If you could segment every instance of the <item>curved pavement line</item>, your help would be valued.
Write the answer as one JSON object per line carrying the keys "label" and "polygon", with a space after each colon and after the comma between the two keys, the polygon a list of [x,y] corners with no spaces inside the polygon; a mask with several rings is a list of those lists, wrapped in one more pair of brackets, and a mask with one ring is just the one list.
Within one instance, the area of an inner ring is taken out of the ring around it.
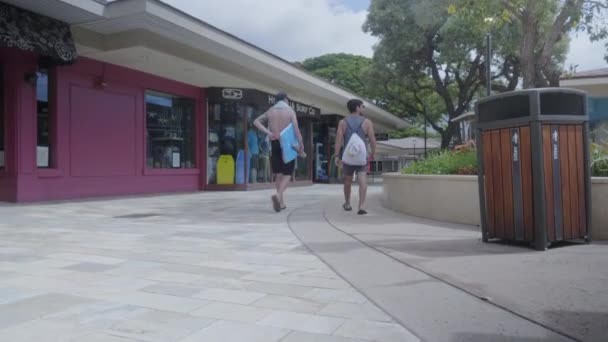
{"label": "curved pavement line", "polygon": [[397,317],[380,305],[371,297],[363,291],[355,284],[345,277],[335,268],[321,255],[316,251],[309,246],[300,236],[293,227],[291,221],[293,214],[301,210],[312,207],[314,207],[311,205],[300,207],[295,209],[290,212],[287,217],[287,224],[293,235],[314,255],[338,276],[347,283],[354,289],[363,296],[371,303],[373,304],[380,310],[392,318],[395,322],[399,324],[405,329],[418,341],[424,341],[420,336],[416,334],[414,330],[409,327],[402,321]]}
{"label": "curved pavement line", "polygon": [[[537,342],[544,341],[580,341],[580,340],[508,309],[495,303],[485,301],[467,290],[396,258],[353,236],[331,223],[327,218],[322,204],[299,207],[288,214],[287,223],[292,232],[304,245],[333,271],[378,307],[418,338],[431,341],[486,341],[493,340]],[[409,305],[417,310],[402,310]]]}

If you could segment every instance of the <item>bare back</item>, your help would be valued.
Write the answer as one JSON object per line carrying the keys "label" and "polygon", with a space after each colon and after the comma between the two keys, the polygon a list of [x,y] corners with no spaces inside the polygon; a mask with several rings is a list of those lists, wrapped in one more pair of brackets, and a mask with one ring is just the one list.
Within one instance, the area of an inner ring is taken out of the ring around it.
{"label": "bare back", "polygon": [[277,136],[279,136],[282,130],[286,128],[288,125],[294,121],[295,115],[294,111],[290,108],[271,108],[266,114],[269,126],[269,130]]}
{"label": "bare back", "polygon": [[[271,140],[277,140],[281,133],[290,123],[293,124],[294,130],[300,146],[303,150],[304,146],[296,115],[293,109],[285,103],[279,103],[268,110],[254,121],[254,125],[260,130],[271,135]],[[268,128],[264,127],[263,121],[264,122],[268,121]]]}

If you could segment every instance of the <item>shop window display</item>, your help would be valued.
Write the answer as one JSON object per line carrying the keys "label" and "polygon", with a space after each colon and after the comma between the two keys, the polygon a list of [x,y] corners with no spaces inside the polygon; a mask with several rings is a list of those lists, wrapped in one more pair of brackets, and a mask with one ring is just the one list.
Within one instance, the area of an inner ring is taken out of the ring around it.
{"label": "shop window display", "polygon": [[51,167],[52,163],[51,145],[52,120],[49,102],[50,85],[49,78],[49,71],[46,69],[41,69],[37,72],[36,83],[37,115],[37,166],[40,168],[47,168]]}
{"label": "shop window display", "polygon": [[[271,146],[269,138],[253,125],[254,120],[275,104],[274,95],[253,89],[229,88],[207,88],[208,108],[208,138],[207,185],[238,185],[245,186],[249,184],[270,183],[274,181],[271,168]],[[306,158],[298,158],[294,175],[297,180],[311,180],[312,146],[312,121],[320,117],[320,109],[300,103],[291,101],[290,104],[298,116],[300,125],[305,143]]]}
{"label": "shop window display", "polygon": [[231,184],[243,184],[245,179],[245,160],[244,139],[245,123],[244,119],[247,106],[234,102],[219,102],[217,103],[210,103],[208,114],[208,157],[209,159],[207,164],[208,184],[230,185]]}
{"label": "shop window display", "polygon": [[147,91],[145,96],[146,104],[146,119],[147,167],[160,169],[175,168],[188,169],[196,167],[194,155],[195,147],[194,133],[195,129],[195,100],[187,98],[151,91]]}
{"label": "shop window display", "polygon": [[272,176],[271,164],[270,160],[271,156],[271,147],[269,137],[259,130],[253,125],[253,121],[263,113],[259,110],[252,110],[248,116],[248,128],[247,139],[248,153],[250,160],[250,174],[248,180],[250,184],[257,183],[268,183],[273,181]]}

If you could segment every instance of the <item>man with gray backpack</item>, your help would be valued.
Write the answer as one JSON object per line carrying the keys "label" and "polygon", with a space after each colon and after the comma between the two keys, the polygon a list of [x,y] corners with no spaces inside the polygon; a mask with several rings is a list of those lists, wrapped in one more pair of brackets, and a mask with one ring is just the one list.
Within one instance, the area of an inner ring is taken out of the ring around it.
{"label": "man with gray backpack", "polygon": [[[374,159],[376,148],[375,134],[373,124],[370,120],[362,116],[365,107],[362,101],[357,99],[352,99],[347,102],[347,107],[350,113],[350,115],[340,121],[337,131],[335,145],[336,164],[343,167],[344,183],[344,194],[345,202],[342,207],[346,211],[351,211],[352,207],[350,203],[351,191],[353,177],[356,171],[359,187],[359,195],[358,214],[363,215],[368,214],[364,208],[367,190],[367,180],[366,178],[368,161]],[[368,154],[366,141],[368,138],[371,146],[371,154]],[[340,152],[344,142],[344,149],[340,159]]]}

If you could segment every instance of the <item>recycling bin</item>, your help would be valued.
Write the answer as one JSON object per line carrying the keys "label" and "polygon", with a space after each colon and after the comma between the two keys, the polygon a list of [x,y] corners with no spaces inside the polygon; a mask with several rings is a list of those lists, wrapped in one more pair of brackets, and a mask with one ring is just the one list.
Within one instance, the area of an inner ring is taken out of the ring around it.
{"label": "recycling bin", "polygon": [[499,240],[528,243],[538,250],[545,250],[553,243],[563,241],[582,241],[591,242],[590,196],[589,119],[586,113],[586,93],[578,90],[562,88],[544,88],[509,92],[491,96],[477,102],[475,109],[475,124],[478,159],[478,175],[482,237],[483,241]]}

